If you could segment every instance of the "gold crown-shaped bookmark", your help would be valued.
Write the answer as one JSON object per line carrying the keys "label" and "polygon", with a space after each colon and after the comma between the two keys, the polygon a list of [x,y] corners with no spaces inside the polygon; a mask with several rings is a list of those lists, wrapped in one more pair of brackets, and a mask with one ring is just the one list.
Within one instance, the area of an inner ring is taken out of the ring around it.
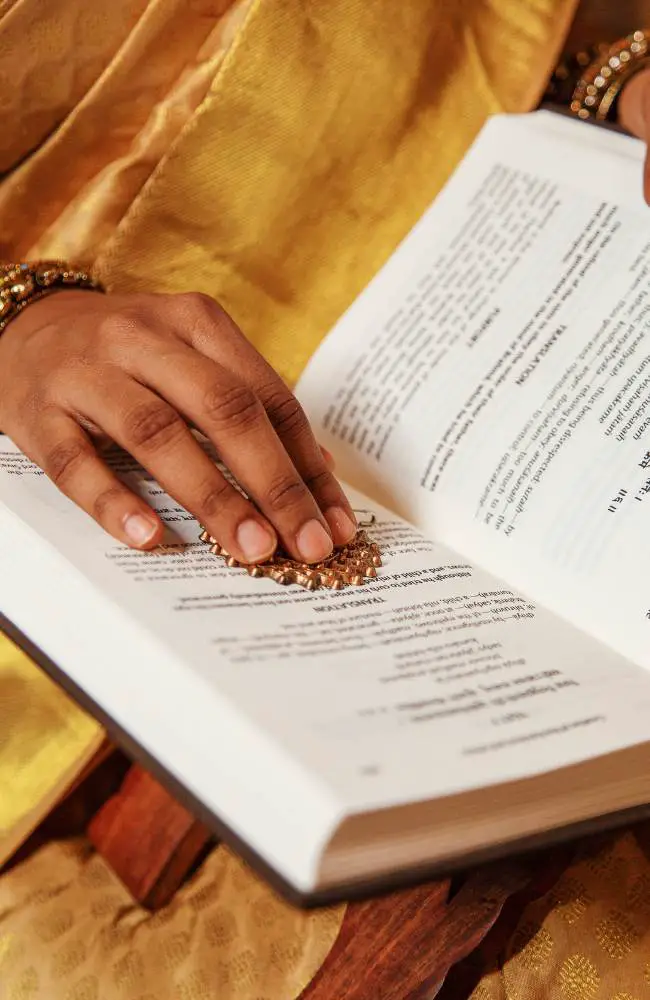
{"label": "gold crown-shaped bookmark", "polygon": [[297,585],[309,590],[323,589],[339,590],[351,586],[360,586],[377,576],[377,570],[383,563],[378,545],[370,539],[366,531],[360,528],[352,542],[336,550],[326,559],[316,564],[309,564],[295,560],[279,550],[268,560],[262,563],[249,564],[241,563],[229,554],[207,530],[201,528],[200,540],[210,546],[211,553],[223,558],[228,567],[245,569],[251,577],[271,579],[282,585]]}

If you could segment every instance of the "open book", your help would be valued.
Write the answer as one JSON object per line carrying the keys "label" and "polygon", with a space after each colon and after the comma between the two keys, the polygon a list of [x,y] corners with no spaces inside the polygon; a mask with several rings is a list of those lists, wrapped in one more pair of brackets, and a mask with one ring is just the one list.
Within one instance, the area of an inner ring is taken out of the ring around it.
{"label": "open book", "polygon": [[642,146],[626,137],[541,112],[491,120],[436,203],[323,343],[298,389],[321,442],[332,450],[355,509],[375,514],[372,535],[384,552],[384,566],[376,580],[340,592],[287,589],[227,567],[197,540],[198,525],[130,461],[116,454],[117,469],[168,521],[177,541],[152,554],[122,548],[66,500],[5,437],[0,445],[1,608],[7,628],[129,747],[291,895],[306,902],[340,898],[641,815],[650,798],[650,369],[650,211],[641,200]]}

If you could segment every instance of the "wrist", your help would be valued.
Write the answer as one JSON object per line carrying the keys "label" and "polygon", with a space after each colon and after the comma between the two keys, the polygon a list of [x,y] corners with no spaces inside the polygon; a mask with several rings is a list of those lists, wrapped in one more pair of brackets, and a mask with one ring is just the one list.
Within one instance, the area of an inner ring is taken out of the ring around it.
{"label": "wrist", "polygon": [[51,262],[38,261],[29,263],[0,264],[0,334],[26,310],[33,308],[35,303],[59,291],[76,289],[104,291],[89,272],[59,261]]}
{"label": "wrist", "polygon": [[647,125],[650,108],[650,67],[646,66],[625,83],[618,101],[618,123],[629,133],[643,139],[649,139]]}
{"label": "wrist", "polygon": [[[611,44],[594,46],[590,53],[580,53],[576,60],[579,70],[577,77],[573,76],[573,81],[566,80],[573,88],[570,103],[570,111],[582,120],[609,121],[621,121],[619,104],[625,89],[631,88],[636,77],[642,75],[650,65],[650,30],[639,29]],[[567,77],[567,71],[565,67],[563,76]],[[559,67],[555,77],[560,75]]]}
{"label": "wrist", "polygon": [[57,288],[51,290],[48,294],[29,302],[29,307],[22,310],[7,324],[6,331],[0,335],[0,342],[12,331],[22,331],[42,326],[59,317],[75,311],[87,304],[88,296],[96,296],[102,293],[92,289],[68,288]]}

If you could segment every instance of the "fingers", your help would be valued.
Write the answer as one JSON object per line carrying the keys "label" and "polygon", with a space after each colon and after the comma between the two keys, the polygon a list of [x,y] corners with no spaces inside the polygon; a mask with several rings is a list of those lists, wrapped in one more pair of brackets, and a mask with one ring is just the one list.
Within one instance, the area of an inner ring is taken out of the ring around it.
{"label": "fingers", "polygon": [[147,469],[167,492],[198,519],[231,555],[242,562],[264,561],[271,556],[277,545],[276,533],[270,524],[242,494],[229,483],[196,441],[186,424],[171,404],[126,375],[104,377],[100,391],[95,387],[83,397],[77,389],[74,405]]}
{"label": "fingers", "polygon": [[117,540],[139,549],[150,549],[161,542],[164,530],[160,520],[144,501],[131,492],[110,470],[98,456],[88,436],[74,419],[62,411],[53,409],[39,418],[37,438],[26,444],[16,442],[44,471],[64,494],[84,510]]}
{"label": "fingers", "polygon": [[[204,432],[214,444],[221,458],[238,482],[277,531],[286,550],[295,558],[312,563],[327,557],[333,549],[332,537],[314,496],[299,474],[273,428],[264,407],[251,388],[225,369],[179,342],[177,350],[168,350],[164,357],[155,352],[142,356],[134,374],[168,401],[172,407]],[[157,469],[150,458],[146,466],[159,478],[160,459],[156,458]],[[314,444],[320,465],[331,478],[318,447]],[[219,532],[212,532],[228,550],[232,551]],[[131,434],[131,442],[125,446],[138,457]],[[174,495],[178,497],[179,484],[175,483]],[[200,451],[199,446],[190,438],[193,448]],[[190,446],[183,438],[183,450]],[[180,452],[176,461],[181,462]]]}
{"label": "fingers", "polygon": [[333,461],[329,453],[325,454],[316,441],[306,416],[300,405],[279,377],[269,369],[266,380],[257,384],[257,393],[266,410],[272,425],[302,479],[305,483],[322,511],[330,529],[335,544],[344,545],[351,541],[357,530],[356,519],[348,500],[332,471]]}
{"label": "fingers", "polygon": [[[201,296],[151,296],[140,305],[110,313],[92,342],[100,363],[80,374],[70,363],[48,382],[48,415],[39,438],[40,454],[33,456],[72,499],[91,514],[115,537],[137,547],[151,547],[160,541],[165,526],[147,504],[119,481],[97,454],[91,439],[115,441],[138,460],[174,498],[195,516],[235,558],[243,562],[264,561],[275,551],[279,537],[288,554],[305,562],[317,562],[331,554],[334,545],[350,541],[356,529],[355,517],[331,469],[331,456],[318,445],[301,408],[289,390],[217,306]],[[227,480],[190,433],[188,422],[201,429],[213,442],[219,454],[247,496]],[[176,311],[179,303],[189,310],[187,323],[181,325]],[[192,337],[204,347],[204,354],[191,346]],[[175,331],[182,326],[188,336],[181,338]],[[105,325],[110,337],[100,336]],[[227,363],[215,360],[221,353]]]}
{"label": "fingers", "polygon": [[234,373],[253,390],[265,409],[271,424],[301,479],[315,500],[326,521],[335,545],[342,545],[351,541],[356,531],[356,520],[347,498],[332,471],[331,455],[328,460],[319,446],[301,406],[282,380],[251,345],[217,303],[206,296],[175,296],[173,307],[175,324],[178,335],[200,352]]}

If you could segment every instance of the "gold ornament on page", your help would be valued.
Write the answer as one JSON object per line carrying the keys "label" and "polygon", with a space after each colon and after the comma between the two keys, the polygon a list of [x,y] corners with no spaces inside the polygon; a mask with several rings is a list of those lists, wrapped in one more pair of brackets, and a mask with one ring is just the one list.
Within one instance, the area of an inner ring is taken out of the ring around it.
{"label": "gold ornament on page", "polygon": [[229,554],[205,529],[201,528],[200,540],[210,546],[211,553],[223,558],[227,566],[245,569],[251,577],[271,579],[282,585],[297,585],[309,590],[325,589],[340,590],[350,586],[361,586],[377,576],[377,570],[383,563],[378,545],[372,541],[364,529],[374,523],[374,514],[369,521],[361,522],[355,538],[347,545],[335,550],[326,560],[316,564],[309,564],[294,560],[279,550],[267,562],[252,564],[241,563]]}

